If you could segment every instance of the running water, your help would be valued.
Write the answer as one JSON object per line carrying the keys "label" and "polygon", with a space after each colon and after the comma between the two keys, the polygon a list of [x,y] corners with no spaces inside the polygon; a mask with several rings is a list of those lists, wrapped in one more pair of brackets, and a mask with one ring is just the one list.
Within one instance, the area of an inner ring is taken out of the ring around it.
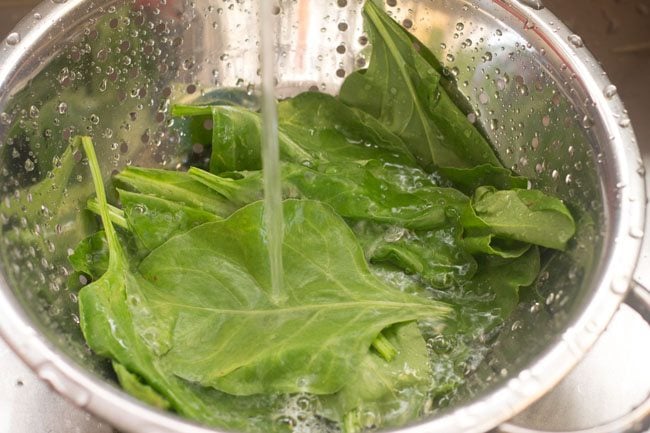
{"label": "running water", "polygon": [[279,147],[277,127],[278,123],[274,81],[275,61],[274,43],[275,37],[273,26],[273,2],[269,0],[259,0],[261,32],[260,36],[262,87],[262,155],[264,179],[264,220],[266,237],[268,248],[272,290],[272,301],[278,303],[282,297],[283,275],[282,250],[283,236],[283,215]]}

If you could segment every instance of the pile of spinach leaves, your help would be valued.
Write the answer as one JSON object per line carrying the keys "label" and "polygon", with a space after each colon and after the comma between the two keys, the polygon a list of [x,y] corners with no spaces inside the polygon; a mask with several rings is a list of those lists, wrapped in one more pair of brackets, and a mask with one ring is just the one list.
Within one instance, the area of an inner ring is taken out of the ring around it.
{"label": "pile of spinach leaves", "polygon": [[113,178],[120,206],[109,205],[90,137],[77,138],[86,153],[96,192],[87,207],[100,216],[104,229],[81,242],[70,257],[71,264],[92,281],[79,292],[81,328],[90,348],[111,361],[120,384],[129,393],[153,405],[216,427],[253,432],[340,430],[355,433],[368,428],[401,425],[422,415],[460,386],[467,369],[481,355],[476,343],[498,327],[517,305],[519,288],[531,285],[539,272],[540,248],[563,250],[575,231],[573,218],[561,201],[526,187],[527,181],[504,168],[489,145],[444,90],[434,57],[370,0],[363,10],[373,55],[368,69],[350,74],[337,97],[310,92],[279,102],[279,135],[282,158],[284,229],[284,286],[281,301],[272,299],[263,213],[260,144],[260,114],[238,106],[174,106],[173,115],[212,119],[211,159],[207,170],[195,166],[184,172],[128,167]]}

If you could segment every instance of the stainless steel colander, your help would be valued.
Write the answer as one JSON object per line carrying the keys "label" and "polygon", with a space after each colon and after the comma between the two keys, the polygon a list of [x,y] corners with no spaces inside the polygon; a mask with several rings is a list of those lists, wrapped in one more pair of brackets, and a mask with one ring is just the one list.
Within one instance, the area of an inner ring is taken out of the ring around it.
{"label": "stainless steel colander", "polygon": [[[145,406],[123,393],[108,378],[103,362],[88,352],[77,324],[75,290],[81,282],[72,277],[67,260],[68,250],[93,229],[94,222],[82,210],[93,188],[82,156],[65,150],[69,137],[82,133],[94,135],[106,177],[127,164],[176,168],[203,157],[200,136],[183,136],[169,114],[170,102],[232,100],[255,107],[259,85],[257,1],[250,0],[47,0],[19,25],[0,46],[0,210],[1,225],[0,334],[39,375],[70,400],[129,432],[208,432],[206,428]],[[504,423],[549,390],[584,356],[624,300],[650,318],[650,293],[638,283],[637,262],[643,241],[646,200],[643,168],[630,123],[615,90],[580,40],[535,0],[387,0],[388,11],[439,57],[471,109],[469,116],[490,138],[504,162],[539,188],[563,198],[577,217],[579,229],[576,246],[550,263],[500,335],[487,358],[470,377],[455,405],[400,431],[407,432],[485,431],[499,425],[508,432],[518,428]],[[335,94],[346,75],[370,61],[361,19],[361,0],[277,0],[277,95],[284,98],[309,89]],[[627,417],[598,431],[644,428],[650,404],[646,403]]]}

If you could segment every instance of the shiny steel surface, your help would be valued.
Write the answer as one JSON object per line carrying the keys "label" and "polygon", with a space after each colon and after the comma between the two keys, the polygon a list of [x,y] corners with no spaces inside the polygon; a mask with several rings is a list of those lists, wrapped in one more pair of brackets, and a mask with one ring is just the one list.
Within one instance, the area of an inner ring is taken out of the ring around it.
{"label": "shiny steel surface", "polygon": [[[413,32],[443,60],[477,113],[477,119],[494,142],[503,160],[542,188],[552,190],[571,204],[578,214],[592,219],[598,229],[555,265],[535,289],[544,297],[541,309],[536,299],[524,304],[499,339],[490,358],[471,378],[466,400],[431,420],[400,430],[406,432],[485,431],[511,418],[553,387],[580,360],[603,331],[625,297],[632,279],[644,229],[645,196],[639,152],[619,98],[606,90],[610,84],[587,49],[547,10],[512,1],[447,1],[403,1],[392,12],[401,20],[410,19]],[[15,29],[18,39],[7,39],[0,49],[0,112],[6,113],[0,124],[0,137],[6,138],[15,123],[45,116],[47,100],[58,87],[38,86],[55,78],[64,88],[89,87],[89,95],[73,112],[72,101],[64,101],[77,118],[63,117],[60,121],[95,133],[104,156],[106,173],[127,162],[172,167],[179,163],[176,146],[184,143],[166,124],[165,109],[169,93],[176,99],[211,98],[220,88],[233,86],[253,91],[257,80],[255,16],[248,4],[223,11],[209,10],[207,1],[197,1],[194,7],[175,1],[143,20],[144,41],[157,40],[151,51],[157,68],[146,62],[147,45],[124,48],[129,53],[105,57],[119,73],[108,72],[106,63],[91,71],[78,61],[87,51],[101,60],[100,47],[92,45],[97,17],[115,15],[115,32],[140,19],[122,8],[110,9],[121,2],[108,2],[100,12],[88,1],[70,0],[62,3],[45,2],[38,11],[40,19],[29,17]],[[40,235],[46,248],[32,256],[6,253],[0,303],[0,332],[17,352],[44,379],[72,401],[125,430],[143,432],[203,432],[208,430],[143,406],[103,379],[101,366],[86,352],[72,321],[74,307],[62,279],[65,257],[57,257],[54,251],[70,247],[83,231],[75,201],[84,196],[83,167],[77,167],[67,197],[52,203],[52,197],[38,197],[52,219],[25,222],[28,232]],[[281,93],[287,95],[314,86],[334,94],[342,80],[339,71],[348,72],[364,60],[358,6],[300,1],[282,9],[278,59]],[[27,173],[4,175],[3,182],[28,184],[34,161],[20,160]],[[60,53],[67,53],[67,67],[50,63]],[[348,49],[344,55],[337,54],[336,47],[343,42]],[[6,190],[3,199],[24,203]],[[122,140],[129,146],[113,148],[112,143]],[[48,256],[47,241],[57,242]],[[31,93],[18,93],[30,82]],[[76,41],[85,36],[89,47]],[[22,266],[11,266],[16,256]],[[4,246],[15,254],[15,245]],[[33,275],[24,275],[30,265]]]}

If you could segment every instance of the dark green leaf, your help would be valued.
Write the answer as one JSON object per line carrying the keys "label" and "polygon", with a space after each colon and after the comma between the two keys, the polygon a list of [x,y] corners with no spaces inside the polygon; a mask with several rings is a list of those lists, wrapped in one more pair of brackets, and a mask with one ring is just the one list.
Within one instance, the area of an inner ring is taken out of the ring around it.
{"label": "dark green leaf", "polygon": [[407,144],[423,167],[428,167],[432,164],[441,167],[469,168],[482,164],[501,165],[488,143],[450,99],[445,90],[439,86],[440,76],[432,64],[419,54],[407,32],[371,1],[367,1],[363,10],[365,27],[372,45],[371,60],[368,69],[350,74],[342,86],[339,97],[347,105],[361,109],[376,118]]}
{"label": "dark green leaf", "polygon": [[514,258],[519,257],[525,253],[530,247],[529,243],[522,242],[505,239],[501,239],[492,235],[486,235],[482,236],[470,236],[463,239],[462,244],[466,251],[471,254],[486,254],[497,255],[504,258]]}
{"label": "dark green leaf", "polygon": [[567,242],[575,234],[575,224],[569,211],[561,201],[536,190],[521,190],[499,191],[492,187],[480,187],[476,192],[472,200],[472,205],[477,216],[489,227],[488,233],[501,237],[560,250],[564,250]]}
{"label": "dark green leaf", "polygon": [[508,317],[519,302],[519,288],[529,286],[535,281],[540,269],[540,255],[537,247],[532,247],[520,257],[515,259],[505,259],[501,257],[488,255],[478,257],[478,271],[472,281],[466,285],[465,289],[471,292],[479,300],[472,302],[482,311],[498,311],[500,317],[504,320]]}
{"label": "dark green leaf", "polygon": [[457,188],[468,195],[472,195],[476,189],[482,186],[492,186],[499,190],[518,189],[525,189],[529,183],[526,178],[514,175],[511,171],[501,167],[486,164],[470,168],[460,168],[442,167],[437,170],[444,178],[452,182],[453,186]]}
{"label": "dark green leaf", "polygon": [[455,286],[472,278],[476,270],[476,263],[472,256],[465,251],[460,240],[460,230],[453,226],[433,231],[421,232],[413,232],[397,226],[388,227],[375,225],[366,221],[362,221],[352,226],[360,241],[368,260],[375,262],[388,262],[411,274],[415,274],[432,286],[438,288],[446,288]]}

